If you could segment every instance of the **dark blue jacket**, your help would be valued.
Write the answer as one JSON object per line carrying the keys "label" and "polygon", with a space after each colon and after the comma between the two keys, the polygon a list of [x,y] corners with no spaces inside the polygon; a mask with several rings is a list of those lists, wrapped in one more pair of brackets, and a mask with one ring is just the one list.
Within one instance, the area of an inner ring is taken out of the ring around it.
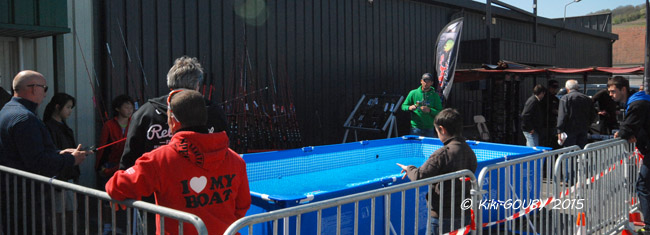
{"label": "dark blue jacket", "polygon": [[55,176],[66,166],[73,166],[75,161],[74,157],[69,154],[60,155],[58,150],[55,146],[47,129],[43,122],[36,116],[35,111],[38,104],[22,98],[13,97],[0,111],[0,164],[10,167],[50,177]]}
{"label": "dark blue jacket", "polygon": [[[619,136],[624,139],[627,139],[634,135],[637,140],[636,146],[641,152],[643,154],[647,156],[650,155],[650,141],[649,137],[650,129],[650,95],[648,95],[643,91],[635,93],[628,99],[624,121],[621,123],[620,127]],[[650,161],[644,160],[644,164],[650,164]],[[650,159],[646,157],[645,159]]]}

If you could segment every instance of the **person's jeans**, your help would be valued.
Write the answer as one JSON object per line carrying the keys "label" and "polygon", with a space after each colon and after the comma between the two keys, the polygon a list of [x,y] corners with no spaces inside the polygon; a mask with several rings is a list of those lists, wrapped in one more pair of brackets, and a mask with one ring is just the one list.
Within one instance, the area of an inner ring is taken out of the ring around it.
{"label": "person's jeans", "polygon": [[434,129],[422,129],[414,127],[412,127],[410,133],[410,135],[414,135],[427,137],[431,137],[435,138],[437,137],[436,133]]}
{"label": "person's jeans", "polygon": [[526,146],[531,147],[539,146],[539,140],[540,140],[538,132],[534,132],[533,134],[529,133],[530,132],[523,131],[523,133],[526,139]]}
{"label": "person's jeans", "polygon": [[[426,234],[429,235],[439,235],[440,220],[437,218],[431,217],[430,219],[430,223],[428,229],[429,229]],[[465,219],[465,224],[461,224],[461,219],[454,219],[454,229],[452,230],[456,230],[471,224],[471,216],[467,215]],[[442,234],[451,232],[452,229],[450,229],[452,219],[443,219],[442,222],[443,227],[442,232],[444,233]]]}
{"label": "person's jeans", "polygon": [[650,168],[644,164],[640,168],[637,184],[636,182],[636,188],[639,201],[639,208],[642,214],[646,225],[650,225],[650,188],[648,188],[650,185]]}

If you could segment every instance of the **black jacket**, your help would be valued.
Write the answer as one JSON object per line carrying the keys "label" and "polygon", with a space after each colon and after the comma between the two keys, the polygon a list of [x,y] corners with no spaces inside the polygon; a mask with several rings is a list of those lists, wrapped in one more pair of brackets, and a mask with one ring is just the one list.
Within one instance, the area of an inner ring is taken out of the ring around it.
{"label": "black jacket", "polygon": [[557,124],[557,116],[559,105],[559,100],[556,96],[551,94],[547,92],[543,99],[541,100],[540,105],[542,112],[542,120],[544,129],[550,127],[555,128]]}
{"label": "black jacket", "polygon": [[540,132],[543,125],[543,115],[541,107],[541,102],[537,99],[535,95],[532,95],[526,102],[521,115],[522,119],[521,120],[521,129],[524,131],[529,132],[534,129],[536,132]]}
{"label": "black jacket", "polygon": [[[137,110],[133,115],[130,122],[125,146],[120,163],[120,169],[126,169],[134,165],[136,160],[145,153],[168,143],[172,136],[167,123],[167,95],[160,97],[151,99]],[[205,100],[208,113],[208,118],[207,125],[209,133],[225,131],[227,127],[226,117],[224,111],[215,103]]]}
{"label": "black jacket", "polygon": [[650,97],[642,92],[635,93],[629,98],[624,119],[620,126],[619,136],[624,139],[627,139],[634,135],[637,140],[636,146],[642,154],[646,156],[644,159],[644,164],[650,165],[650,160],[646,160],[650,154],[650,141],[649,137],[650,129]]}
{"label": "black jacket", "polygon": [[589,97],[577,91],[572,91],[560,99],[557,122],[557,133],[565,132],[568,134],[585,133],[589,131],[591,124],[595,119],[597,113],[593,107],[593,103]]}
{"label": "black jacket", "polygon": [[[65,123],[61,123],[51,118],[44,122],[56,147],[60,149],[75,148],[77,147],[75,142],[73,130],[66,125]],[[61,180],[66,181],[70,179],[78,180],[80,174],[80,170],[79,166],[66,166],[59,174],[58,179]]]}
{"label": "black jacket", "polygon": [[[474,152],[465,141],[463,137],[454,137],[444,142],[444,146],[435,151],[420,168],[413,166],[408,166],[407,174],[408,178],[412,181],[436,176],[461,170],[467,169],[475,173],[477,166],[477,159]],[[461,202],[465,199],[470,197],[471,185],[469,181],[464,181],[465,191],[465,195],[462,195],[463,181],[458,181],[455,183],[454,202],[455,206],[451,204],[451,199],[452,191],[450,182],[446,181],[444,185],[444,195],[440,196],[440,183],[433,184],[434,190],[431,202],[431,216],[438,218],[440,213],[440,197],[444,198],[443,203],[443,216],[448,219],[451,214],[451,209],[454,208],[455,219],[461,219]],[[465,215],[468,215],[469,211],[465,211]]]}
{"label": "black jacket", "polygon": [[[610,97],[607,89],[603,89],[595,94],[592,98],[593,103],[598,106],[598,111],[606,111],[606,115],[599,115],[600,120],[602,121],[601,125],[605,125],[611,129],[617,124],[616,113],[617,105],[615,101]],[[601,133],[604,134],[610,134],[608,133]]]}

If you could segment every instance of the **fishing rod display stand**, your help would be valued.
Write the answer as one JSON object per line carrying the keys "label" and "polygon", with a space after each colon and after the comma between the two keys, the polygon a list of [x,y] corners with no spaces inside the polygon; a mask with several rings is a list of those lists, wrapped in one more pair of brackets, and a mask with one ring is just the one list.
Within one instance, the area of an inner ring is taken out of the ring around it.
{"label": "fishing rod display stand", "polygon": [[355,141],[358,141],[358,131],[372,132],[377,133],[387,133],[387,138],[391,138],[394,132],[395,137],[398,137],[397,124],[395,113],[400,107],[405,97],[398,95],[389,95],[385,94],[375,95],[368,95],[364,94],[359,100],[354,109],[347,119],[343,126],[346,130],[343,139],[343,143],[346,143],[349,134],[351,130],[354,132]]}

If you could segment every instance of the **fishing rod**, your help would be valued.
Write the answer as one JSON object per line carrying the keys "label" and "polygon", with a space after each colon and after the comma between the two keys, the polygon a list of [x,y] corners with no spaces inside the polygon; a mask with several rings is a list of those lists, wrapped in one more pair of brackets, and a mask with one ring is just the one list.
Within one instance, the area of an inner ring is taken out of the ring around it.
{"label": "fishing rod", "polygon": [[244,94],[231,99],[230,99],[218,104],[219,105],[223,105],[234,101],[239,100],[246,98],[246,97],[262,91],[267,90],[268,90],[268,86],[254,91],[247,94]]}
{"label": "fishing rod", "polygon": [[[116,18],[115,19],[118,25],[118,27],[123,44],[124,47],[127,55],[128,63],[132,63],[130,52],[126,43],[125,39],[120,22],[119,21],[116,16]],[[142,92],[145,89],[143,89],[138,92],[136,90],[136,99],[141,100],[139,101],[145,102],[145,98]],[[127,71],[126,75],[128,82],[132,85],[134,89],[138,90],[136,85],[134,81],[130,77]],[[142,72],[144,72],[143,69]],[[137,103],[136,106],[138,106]]]}
{"label": "fishing rod", "polygon": [[[85,57],[85,53],[84,53],[80,43],[80,41],[77,33],[75,32],[74,34],[83,59],[86,71],[88,75],[88,79],[91,87],[91,90],[93,94],[93,103],[94,107],[98,110],[100,115],[100,119],[102,120],[102,123],[109,119],[106,111],[103,106],[99,106],[97,103],[97,97],[95,89],[95,86],[92,81],[92,77],[88,68],[87,62]],[[103,113],[106,116],[102,116],[102,111]],[[98,82],[97,85],[99,86]],[[106,119],[103,118],[105,117]]]}
{"label": "fishing rod", "polygon": [[92,147],[88,150],[94,152],[95,152],[111,146],[119,143],[122,142],[126,141],[127,138],[126,137],[121,139],[107,144],[99,147],[97,148],[92,148]]}

